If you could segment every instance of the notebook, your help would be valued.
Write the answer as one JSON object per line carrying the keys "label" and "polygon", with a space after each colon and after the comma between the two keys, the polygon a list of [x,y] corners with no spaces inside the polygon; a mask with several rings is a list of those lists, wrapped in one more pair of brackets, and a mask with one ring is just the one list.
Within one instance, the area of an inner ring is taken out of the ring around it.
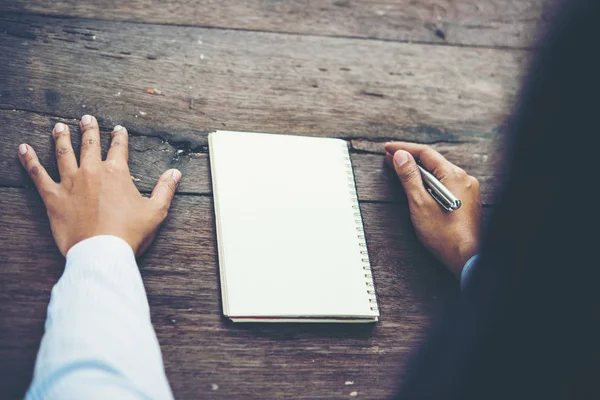
{"label": "notebook", "polygon": [[223,314],[235,322],[373,322],[378,320],[379,313],[348,147],[345,141],[337,139],[226,131],[217,131],[209,135],[209,147],[215,208]]}

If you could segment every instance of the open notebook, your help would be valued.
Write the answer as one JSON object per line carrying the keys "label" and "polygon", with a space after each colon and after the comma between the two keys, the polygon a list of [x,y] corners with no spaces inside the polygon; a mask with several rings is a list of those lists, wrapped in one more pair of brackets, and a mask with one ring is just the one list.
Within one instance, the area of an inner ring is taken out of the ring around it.
{"label": "open notebook", "polygon": [[344,140],[228,131],[217,131],[209,135],[209,145],[217,229],[219,264],[224,315],[237,322],[376,322],[379,314],[348,148]]}

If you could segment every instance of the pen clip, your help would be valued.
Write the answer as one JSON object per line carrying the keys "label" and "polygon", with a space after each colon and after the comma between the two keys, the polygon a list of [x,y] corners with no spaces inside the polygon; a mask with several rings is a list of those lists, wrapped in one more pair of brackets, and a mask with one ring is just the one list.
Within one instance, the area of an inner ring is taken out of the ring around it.
{"label": "pen clip", "polygon": [[460,208],[461,204],[460,200],[457,200],[448,205],[447,201],[444,201],[447,199],[442,199],[433,189],[428,187],[427,190],[434,199],[446,210],[451,212],[456,210],[456,209]]}
{"label": "pen clip", "polygon": [[452,211],[437,194],[437,193],[430,188],[426,188],[427,190],[430,194],[442,207],[448,211]]}

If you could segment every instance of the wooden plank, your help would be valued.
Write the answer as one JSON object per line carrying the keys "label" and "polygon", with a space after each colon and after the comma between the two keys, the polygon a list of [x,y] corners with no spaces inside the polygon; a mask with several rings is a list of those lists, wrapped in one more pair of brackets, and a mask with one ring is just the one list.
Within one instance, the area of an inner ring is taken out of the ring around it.
{"label": "wooden plank", "polygon": [[[499,140],[482,139],[461,143],[434,143],[430,146],[438,151],[451,162],[459,166],[478,179],[480,183],[483,204],[490,205],[496,201],[495,195],[502,181],[501,156],[504,152],[504,148]],[[362,200],[393,201],[406,202],[406,197],[395,174],[385,164],[383,158],[384,152],[383,143],[359,140],[351,140],[351,148],[355,151],[366,152],[371,154],[354,154],[352,158],[359,197]]]}
{"label": "wooden plank", "polygon": [[[221,129],[290,133],[357,139],[439,141],[457,142],[496,136],[508,112],[518,84],[522,65],[528,55],[526,51],[438,46],[340,38],[333,38],[83,20],[65,20],[32,16],[16,17],[0,17],[0,51],[11,56],[0,67],[0,108],[28,110],[76,119],[85,113],[93,113],[104,126],[123,125],[140,134],[159,137],[193,150],[206,146],[206,131]],[[162,95],[147,94],[148,87],[162,90]]]}
{"label": "wooden plank", "polygon": [[[57,181],[58,175],[51,132],[53,125],[60,121],[67,123],[73,134],[73,143],[78,154],[80,139],[78,122],[29,112],[0,110],[0,122],[5,134],[0,136],[0,168],[3,172],[0,178],[0,186],[25,187],[32,185],[16,156],[16,150],[21,141],[26,141],[35,148],[43,164]],[[208,156],[204,147],[201,152],[191,152],[178,148],[178,144],[170,144],[156,137],[132,136],[130,140],[130,167],[137,186],[142,191],[151,191],[160,174],[170,168],[179,168],[184,175],[178,192],[205,195],[212,194]],[[384,163],[383,143],[377,142],[361,141],[353,140],[350,145],[354,152],[351,156],[360,200],[406,202],[405,196],[395,175]],[[496,168],[497,146],[489,138],[476,141],[457,143],[439,143],[431,145],[443,154],[451,161],[462,167],[480,180],[484,204],[492,204],[494,192],[501,181]],[[103,137],[104,155],[108,146],[110,134],[106,133]],[[105,131],[111,131],[108,126]]]}
{"label": "wooden plank", "polygon": [[[185,399],[208,398],[341,398],[356,390],[362,398],[388,398],[398,384],[405,361],[422,336],[422,330],[430,324],[436,308],[444,302],[444,295],[457,292],[457,283],[418,243],[413,231],[406,206],[394,204],[362,204],[368,247],[382,313],[382,320],[374,326],[290,325],[238,325],[228,322],[221,315],[212,200],[208,197],[176,196],[171,212],[154,246],[140,264],[151,307],[153,322],[162,347],[166,370],[176,398]],[[54,246],[43,206],[33,189],[0,188],[0,265],[0,373],[3,383],[3,397],[21,398],[29,382],[45,316],[45,311],[51,288],[61,274],[64,261]],[[213,392],[210,384],[216,384],[220,387]],[[353,386],[344,385],[345,381],[355,381]]]}
{"label": "wooden plank", "polygon": [[[28,112],[0,110],[0,123],[4,134],[0,136],[0,167],[3,171],[0,181],[0,186],[23,187],[30,187],[32,184],[19,162],[15,150],[21,142],[26,142],[35,148],[42,163],[57,182],[59,178],[56,162],[54,145],[51,133],[54,125],[58,122],[66,123],[70,127],[74,149],[78,158],[81,139],[78,121]],[[180,192],[209,195],[212,191],[207,153],[196,153],[183,150],[177,145],[170,144],[157,137],[131,136],[129,145],[131,174],[140,190],[151,191],[161,173],[170,168],[178,168],[186,175],[179,188]],[[110,142],[110,132],[113,127],[104,127],[101,137],[104,157]]]}
{"label": "wooden plank", "polygon": [[544,12],[549,0],[529,0],[513,1],[491,0],[465,0],[455,1],[423,0],[419,1],[403,0],[388,2],[377,0],[310,0],[274,1],[252,0],[241,2],[235,0],[168,2],[157,0],[134,0],[119,6],[108,0],[100,1],[54,0],[50,8],[44,0],[4,0],[0,10],[24,11],[49,15],[169,24],[320,35],[340,36],[465,45],[522,47],[531,45],[534,38],[537,22],[545,20]]}

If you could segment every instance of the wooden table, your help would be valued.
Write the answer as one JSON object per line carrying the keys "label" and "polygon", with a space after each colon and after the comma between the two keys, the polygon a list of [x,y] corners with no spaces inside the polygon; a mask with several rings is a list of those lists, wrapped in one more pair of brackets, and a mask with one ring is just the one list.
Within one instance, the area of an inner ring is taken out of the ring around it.
{"label": "wooden table", "polygon": [[[4,0],[0,6],[0,265],[0,397],[21,398],[30,381],[52,286],[61,275],[64,261],[54,246],[44,207],[16,158],[17,145],[26,141],[34,147],[54,177],[58,176],[50,130],[61,120],[78,133],[78,119],[87,112],[96,116],[104,132],[104,150],[113,125],[125,125],[130,131],[131,172],[140,190],[148,193],[162,171],[175,166],[185,174],[169,216],[154,246],[139,263],[147,290],[155,328],[162,348],[167,373],[176,398],[387,398],[401,381],[403,365],[431,322],[433,312],[446,293],[458,290],[455,280],[419,244],[412,229],[403,192],[392,173],[383,166],[382,142],[398,139],[429,143],[481,180],[486,213],[499,177],[493,165],[504,120],[510,109],[545,0],[376,1],[372,0],[207,1],[165,2],[158,0],[135,0],[118,10],[113,1],[80,2],[76,0]],[[349,141],[381,312],[381,321],[373,326],[233,324],[221,315],[213,206],[207,150],[207,132],[218,129],[241,130],[344,138]],[[162,94],[148,94],[149,88]]]}

